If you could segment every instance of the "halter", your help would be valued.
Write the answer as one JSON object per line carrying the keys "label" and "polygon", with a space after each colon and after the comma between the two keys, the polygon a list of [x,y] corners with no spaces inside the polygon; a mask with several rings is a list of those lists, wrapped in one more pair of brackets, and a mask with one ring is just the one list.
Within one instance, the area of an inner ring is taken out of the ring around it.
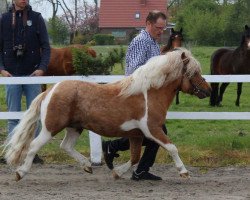
{"label": "halter", "polygon": [[[192,79],[197,73],[198,72],[194,73],[191,77],[188,71],[187,73],[187,68],[186,66],[189,60],[190,59],[186,57],[186,58],[183,59],[184,66],[183,70],[184,72],[183,76],[187,78],[192,86],[193,88],[193,93],[196,94],[197,94],[204,91],[202,89],[201,90],[199,86],[203,83],[205,82],[205,78],[202,77],[200,81],[197,84],[192,82]],[[183,79],[181,80],[181,84],[182,86]],[[180,87],[178,90],[180,91]]]}
{"label": "halter", "polygon": [[196,84],[195,85],[192,81],[193,76],[198,72],[195,73],[190,77],[191,76],[187,77],[186,74],[185,72],[184,76],[186,76],[190,82],[193,88],[194,95],[195,94],[197,94],[204,91],[199,88],[199,87],[204,81],[205,83],[205,78],[202,77],[200,81]]}

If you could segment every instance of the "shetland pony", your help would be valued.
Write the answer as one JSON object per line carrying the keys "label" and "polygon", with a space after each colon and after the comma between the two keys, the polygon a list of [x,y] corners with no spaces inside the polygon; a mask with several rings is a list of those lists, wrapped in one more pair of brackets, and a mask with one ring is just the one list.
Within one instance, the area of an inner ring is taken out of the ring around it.
{"label": "shetland pony", "polygon": [[[51,52],[50,61],[48,65],[48,69],[45,74],[44,76],[63,76],[72,75],[76,72],[74,68],[73,63],[72,48],[84,49],[85,47],[88,54],[89,55],[95,58],[97,56],[95,51],[91,48],[86,48],[86,46],[78,44],[74,44],[66,47],[60,48],[51,48]],[[43,84],[42,87],[42,91],[45,91],[47,87],[46,88],[46,84]]]}
{"label": "shetland pony", "polygon": [[75,72],[75,70],[73,66],[72,49],[72,48],[85,49],[85,47],[87,52],[90,56],[95,57],[96,57],[96,52],[92,49],[83,45],[78,44],[74,44],[66,47],[60,48],[51,48],[51,54],[50,61],[48,67],[48,69],[45,75],[48,76],[58,76],[73,75]]}
{"label": "shetland pony", "polygon": [[[165,121],[167,111],[175,95],[177,90],[202,98],[209,97],[211,90],[210,86],[201,75],[201,70],[200,65],[190,52],[184,49],[179,49],[166,54],[151,58],[147,63],[139,68],[131,75],[115,83],[101,84],[79,81],[73,81],[69,80],[58,83],[48,90],[36,97],[20,122],[13,131],[13,136],[6,143],[5,150],[5,156],[6,160],[9,165],[20,165],[16,171],[16,180],[18,181],[24,177],[30,170],[35,154],[49,141],[59,132],[66,128],[66,134],[60,146],[63,149],[72,157],[81,164],[86,172],[92,173],[91,164],[88,159],[74,149],[74,145],[84,128],[106,137],[128,137],[130,141],[130,146],[131,156],[128,162],[113,169],[113,174],[114,178],[118,178],[139,161],[143,135],[156,142],[169,152],[172,157],[179,172],[182,177],[188,177],[188,172],[178,154],[177,148],[164,133],[162,130],[162,125]],[[34,140],[34,131],[40,118],[42,126],[40,134]]]}
{"label": "shetland pony", "polygon": [[[182,43],[184,39],[183,36],[182,31],[183,31],[182,27],[179,31],[177,31],[172,28],[171,30],[171,34],[168,40],[168,41],[167,45],[163,46],[161,49],[161,54],[164,54],[174,49],[182,46]],[[179,91],[177,91],[176,96],[176,103],[178,106],[179,102]]]}
{"label": "shetland pony", "polygon": [[[211,57],[211,75],[216,75],[239,74],[250,74],[250,28],[246,25],[245,24],[245,29],[243,34],[242,36],[241,43],[239,47],[235,49],[223,48],[216,50]],[[222,83],[219,89],[219,83],[211,83],[212,91],[210,99],[210,105],[213,106],[220,106],[223,98],[223,95],[229,83]],[[238,83],[237,84],[237,98],[235,103],[236,107],[240,105],[240,97],[242,90],[242,83],[240,82]]]}
{"label": "shetland pony", "polygon": [[183,29],[182,28],[178,31],[177,31],[172,28],[171,29],[171,33],[167,43],[167,45],[162,46],[161,50],[161,54],[164,54],[172,50],[173,49],[177,48],[182,46],[183,39],[183,35],[182,33]]}

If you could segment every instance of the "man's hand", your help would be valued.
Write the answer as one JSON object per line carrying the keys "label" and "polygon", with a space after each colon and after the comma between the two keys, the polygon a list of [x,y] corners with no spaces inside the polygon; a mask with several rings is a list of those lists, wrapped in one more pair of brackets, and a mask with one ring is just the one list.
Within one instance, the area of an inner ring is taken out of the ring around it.
{"label": "man's hand", "polygon": [[44,71],[42,70],[36,70],[29,76],[43,76],[44,75]]}
{"label": "man's hand", "polygon": [[3,77],[12,77],[12,76],[9,72],[5,70],[1,70],[1,73]]}

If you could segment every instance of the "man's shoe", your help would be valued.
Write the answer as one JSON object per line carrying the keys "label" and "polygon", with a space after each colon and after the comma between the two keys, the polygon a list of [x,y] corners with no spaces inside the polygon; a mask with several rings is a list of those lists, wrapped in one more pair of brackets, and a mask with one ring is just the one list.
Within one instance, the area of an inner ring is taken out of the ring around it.
{"label": "man's shoe", "polygon": [[110,146],[111,141],[102,141],[102,148],[105,162],[109,169],[112,170],[114,168],[113,163],[113,161],[115,157],[119,157],[119,153],[118,155]]}
{"label": "man's shoe", "polygon": [[162,178],[158,176],[157,176],[145,171],[143,171],[139,173],[137,173],[134,171],[132,175],[131,180],[139,181],[140,180],[152,180],[156,181],[158,180],[162,180]]}
{"label": "man's shoe", "polygon": [[36,154],[33,160],[33,163],[36,164],[44,164],[44,160],[42,159]]}

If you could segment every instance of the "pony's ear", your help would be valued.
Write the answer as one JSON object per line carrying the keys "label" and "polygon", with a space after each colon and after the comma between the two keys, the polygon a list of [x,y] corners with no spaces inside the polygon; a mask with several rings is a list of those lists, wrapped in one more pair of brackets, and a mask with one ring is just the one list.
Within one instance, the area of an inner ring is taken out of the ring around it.
{"label": "pony's ear", "polygon": [[248,25],[245,25],[245,30],[248,30],[249,29]]}
{"label": "pony's ear", "polygon": [[183,60],[184,65],[188,64],[189,60],[190,59],[186,57],[185,52],[182,52],[181,56],[182,62]]}
{"label": "pony's ear", "polygon": [[181,34],[183,30],[181,26],[180,32]]}

